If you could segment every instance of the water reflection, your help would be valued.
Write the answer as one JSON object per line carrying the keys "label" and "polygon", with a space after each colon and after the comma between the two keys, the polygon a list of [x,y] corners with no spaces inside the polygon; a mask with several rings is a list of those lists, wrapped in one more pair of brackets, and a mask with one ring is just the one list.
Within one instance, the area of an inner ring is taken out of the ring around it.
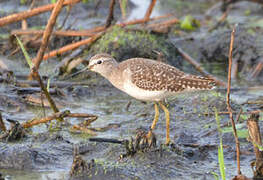
{"label": "water reflection", "polygon": [[[151,0],[131,0],[131,1],[135,6],[134,10],[133,8],[128,18],[128,20],[137,19],[138,19],[142,18],[145,14],[149,5],[150,5]],[[157,16],[161,14],[160,13],[158,9],[159,8],[154,8],[152,12],[151,17]],[[155,6],[159,3],[157,2]]]}

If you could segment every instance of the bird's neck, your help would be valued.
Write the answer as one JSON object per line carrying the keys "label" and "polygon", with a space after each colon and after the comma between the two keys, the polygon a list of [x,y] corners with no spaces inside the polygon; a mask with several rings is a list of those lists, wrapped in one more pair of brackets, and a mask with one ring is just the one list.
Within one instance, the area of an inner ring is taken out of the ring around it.
{"label": "bird's neck", "polygon": [[110,63],[106,69],[102,69],[99,73],[105,78],[110,80],[110,76],[111,77],[113,72],[115,72],[118,66],[118,63],[112,63],[111,65]]}
{"label": "bird's neck", "polygon": [[122,79],[123,77],[122,72],[119,68],[118,63],[117,66],[113,66],[112,69],[111,73],[109,75],[107,78],[115,87],[122,90],[123,89],[122,86],[123,86],[122,84],[123,80]]}

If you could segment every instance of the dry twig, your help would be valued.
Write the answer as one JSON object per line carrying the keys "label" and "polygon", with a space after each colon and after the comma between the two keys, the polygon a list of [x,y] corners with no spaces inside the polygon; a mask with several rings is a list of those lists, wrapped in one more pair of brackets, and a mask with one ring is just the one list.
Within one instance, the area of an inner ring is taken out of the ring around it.
{"label": "dry twig", "polygon": [[114,10],[115,0],[111,0],[109,9],[109,13],[107,18],[105,26],[106,28],[110,27],[111,24],[113,19],[114,19]]}
{"label": "dry twig", "polygon": [[97,119],[97,117],[98,116],[84,113],[72,113],[68,110],[66,110],[64,111],[55,113],[49,116],[45,117],[41,119],[36,119],[32,121],[23,123],[22,125],[24,128],[28,128],[33,126],[36,125],[49,122],[49,121],[60,118],[68,117],[72,117],[89,118],[91,122],[92,121],[93,121]]}
{"label": "dry twig", "polygon": [[236,147],[237,161],[237,174],[240,175],[241,175],[240,164],[240,146],[237,134],[235,123],[233,117],[232,109],[230,105],[230,96],[231,80],[231,76],[232,60],[232,56],[234,40],[235,30],[236,32],[236,27],[234,27],[231,34],[231,38],[229,52],[229,60],[228,77],[227,95],[226,99],[227,105],[227,106],[229,114],[229,118],[230,118],[234,134],[235,138]]}
{"label": "dry twig", "polygon": [[80,130],[80,131],[94,136],[95,134],[96,136],[96,132],[92,130],[85,127],[82,127],[78,125],[75,125],[71,128],[74,130]]}
{"label": "dry twig", "polygon": [[262,73],[263,67],[263,57],[261,60],[257,65],[253,72],[251,73],[250,78],[256,78],[260,73],[261,71]]}
{"label": "dry twig", "polygon": [[50,116],[45,117],[41,119],[37,119],[32,121],[23,123],[22,126],[25,128],[29,128],[35,125],[36,125],[49,122],[50,121],[56,119],[60,119],[61,117],[61,119],[68,116],[70,113],[71,112],[67,110],[65,111],[55,113]]}
{"label": "dry twig", "polygon": [[67,45],[56,50],[54,50],[45,54],[43,57],[43,60],[46,60],[50,58],[51,57],[57,56],[62,54],[71,50],[73,50],[83,45],[87,45],[92,43],[102,36],[104,33],[103,31],[102,33],[98,33],[95,35],[87,39],[82,40],[72,44]]}
{"label": "dry twig", "polygon": [[151,0],[151,2],[148,8],[144,17],[145,20],[148,21],[149,21],[152,11],[156,3],[156,0]]}
{"label": "dry twig", "polygon": [[33,60],[34,66],[33,68],[38,71],[40,63],[41,63],[43,57],[48,44],[48,42],[50,38],[51,34],[53,30],[53,28],[56,22],[57,16],[58,16],[63,5],[64,0],[59,0],[56,4],[54,10],[53,10],[48,22],[47,27],[46,25],[45,31],[43,35],[42,42],[39,50],[37,54],[37,57]]}
{"label": "dry twig", "polygon": [[[42,61],[46,48],[54,26],[56,21],[56,19],[63,5],[64,0],[59,0],[56,4],[54,10],[53,10],[47,25],[43,36],[41,45],[39,50],[37,54],[37,56],[35,60],[33,60],[34,65],[33,66],[31,69],[31,76],[35,78],[39,83],[40,86],[42,90],[45,94],[49,102],[51,107],[55,113],[59,112],[58,108],[57,108],[55,103],[51,97],[41,78],[38,72],[39,66]],[[61,121],[64,119],[60,117],[57,119]]]}
{"label": "dry twig", "polygon": [[[72,30],[57,30],[59,31],[55,31],[51,34],[53,35],[60,36],[92,36],[96,34],[96,32],[91,32],[87,30],[78,30],[80,31]],[[33,29],[24,30],[16,29],[18,30],[13,30],[11,31],[11,35],[42,35],[44,32],[44,30],[31,30]]]}
{"label": "dry twig", "polygon": [[[23,20],[24,19],[40,14],[47,11],[51,11],[55,6],[55,4],[51,4],[47,5],[32,9],[33,10],[21,12],[16,14],[12,14],[8,16],[1,18],[0,19],[0,27],[8,24]],[[63,6],[71,4],[74,4],[79,2],[82,0],[66,0],[63,4]]]}

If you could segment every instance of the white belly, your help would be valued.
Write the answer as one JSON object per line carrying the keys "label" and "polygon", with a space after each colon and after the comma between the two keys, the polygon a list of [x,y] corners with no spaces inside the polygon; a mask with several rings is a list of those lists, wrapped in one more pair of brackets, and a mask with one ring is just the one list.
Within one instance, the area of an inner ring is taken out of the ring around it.
{"label": "white belly", "polygon": [[[110,79],[111,82],[114,86],[123,91],[129,95],[137,99],[144,101],[160,101],[164,99],[169,96],[173,95],[175,94],[164,90],[160,91],[151,91],[142,89],[133,84],[131,80],[131,72],[128,67],[127,69],[124,70],[122,76],[120,76],[120,79],[116,80],[116,74],[114,77],[114,81]],[[125,77],[125,79],[122,79],[122,77]]]}
{"label": "white belly", "polygon": [[169,92],[165,91],[152,91],[146,90],[139,88],[132,83],[130,82],[132,81],[126,81],[123,85],[123,91],[124,91],[131,96],[137,99],[145,101],[160,101],[167,97],[171,95]]}

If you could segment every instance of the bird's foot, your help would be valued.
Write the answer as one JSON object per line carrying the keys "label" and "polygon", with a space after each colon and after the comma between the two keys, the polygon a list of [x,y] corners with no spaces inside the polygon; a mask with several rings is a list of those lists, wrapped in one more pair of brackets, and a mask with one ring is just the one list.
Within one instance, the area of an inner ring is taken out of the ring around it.
{"label": "bird's foot", "polygon": [[170,138],[167,138],[165,144],[163,145],[168,146],[172,147],[176,145],[175,144],[173,141],[172,142]]}
{"label": "bird's foot", "polygon": [[170,138],[166,139],[165,145],[168,146],[172,144]]}
{"label": "bird's foot", "polygon": [[140,128],[136,130],[136,135],[135,139],[131,138],[131,140],[128,140],[124,141],[124,144],[126,148],[126,154],[121,155],[120,157],[121,159],[127,156],[135,155],[134,154],[139,151],[144,152],[145,152],[151,149],[156,147],[156,139],[155,134],[150,130],[148,133],[146,129]]}
{"label": "bird's foot", "polygon": [[136,150],[140,150],[144,151],[153,147],[156,147],[156,138],[155,134],[154,134],[151,129],[148,133],[145,130],[140,128],[141,129],[137,129],[134,145],[134,146]]}

